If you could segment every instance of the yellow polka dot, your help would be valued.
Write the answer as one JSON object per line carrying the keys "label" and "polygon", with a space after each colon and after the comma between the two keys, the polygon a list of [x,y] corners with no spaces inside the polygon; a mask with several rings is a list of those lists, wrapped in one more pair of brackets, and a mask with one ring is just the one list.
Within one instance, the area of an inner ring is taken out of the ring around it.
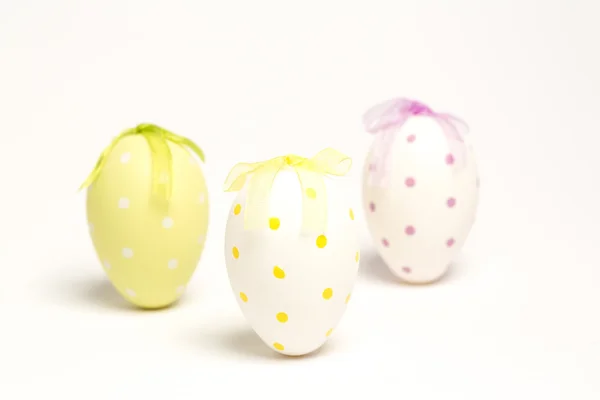
{"label": "yellow polka dot", "polygon": [[272,230],[276,230],[278,229],[280,225],[280,221],[278,218],[274,217],[271,217],[269,221],[269,225]]}
{"label": "yellow polka dot", "polygon": [[328,288],[324,290],[322,294],[323,298],[327,300],[331,298],[333,294],[333,292],[331,288]]}
{"label": "yellow polka dot", "polygon": [[320,248],[324,248],[325,247],[327,243],[327,239],[326,236],[322,235],[319,235],[316,241],[316,245]]}
{"label": "yellow polka dot", "polygon": [[284,270],[283,270],[277,266],[275,266],[273,270],[273,274],[276,278],[281,279],[285,278],[285,274]]}
{"label": "yellow polka dot", "polygon": [[351,297],[351,294],[348,294],[345,301],[346,305],[348,303]]}
{"label": "yellow polka dot", "polygon": [[330,329],[326,332],[326,336],[329,337],[331,334],[333,330],[333,329],[334,328]]}
{"label": "yellow polka dot", "polygon": [[359,252],[357,251],[355,255],[355,261],[358,262],[359,260]]}
{"label": "yellow polka dot", "polygon": [[238,204],[234,207],[234,214],[237,215],[241,212],[241,206],[242,205]]}
{"label": "yellow polka dot", "polygon": [[354,220],[354,214],[352,209],[350,207],[349,212],[349,213],[351,220]]}
{"label": "yellow polka dot", "polygon": [[306,196],[311,199],[315,199],[316,197],[316,192],[313,188],[310,188],[306,189]]}
{"label": "yellow polka dot", "polygon": [[282,312],[281,312],[277,314],[276,317],[279,322],[284,323],[288,321],[288,315],[286,313]]}
{"label": "yellow polka dot", "polygon": [[280,351],[283,351],[284,350],[284,346],[281,344],[277,342],[276,341],[273,345],[274,348]]}
{"label": "yellow polka dot", "polygon": [[239,251],[237,247],[233,247],[232,252],[233,256],[235,259],[239,258]]}
{"label": "yellow polka dot", "polygon": [[246,294],[242,292],[240,292],[240,297],[243,302],[247,302],[248,300],[248,298]]}

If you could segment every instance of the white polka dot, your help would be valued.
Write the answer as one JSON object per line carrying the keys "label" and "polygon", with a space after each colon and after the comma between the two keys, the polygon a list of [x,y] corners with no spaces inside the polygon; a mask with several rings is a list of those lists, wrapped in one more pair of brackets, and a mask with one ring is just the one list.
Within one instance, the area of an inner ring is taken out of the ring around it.
{"label": "white polka dot", "polygon": [[168,267],[169,269],[173,269],[177,268],[178,264],[178,260],[176,259],[170,259],[168,263]]}
{"label": "white polka dot", "polygon": [[198,243],[201,244],[203,244],[205,239],[205,236],[204,235],[200,235],[198,239]]}
{"label": "white polka dot", "polygon": [[169,217],[165,217],[162,222],[162,226],[167,229],[171,228],[172,227],[174,223],[173,219]]}
{"label": "white polka dot", "polygon": [[106,270],[110,270],[111,269],[111,265],[106,259],[103,263],[103,265]]}
{"label": "white polka dot", "polygon": [[92,223],[88,223],[89,232],[92,233],[94,230],[94,225]]}
{"label": "white polka dot", "polygon": [[124,209],[129,208],[130,202],[128,198],[123,197],[119,199],[118,207],[122,209]]}
{"label": "white polka dot", "polygon": [[133,290],[129,288],[128,288],[125,290],[127,295],[131,297],[135,297],[136,296],[136,292]]}
{"label": "white polka dot", "polygon": [[183,285],[176,287],[176,293],[180,295],[184,292],[185,288],[185,286]]}
{"label": "white polka dot", "polygon": [[192,156],[190,156],[189,160],[191,164],[196,164],[196,161],[194,157]]}
{"label": "white polka dot", "polygon": [[133,256],[133,250],[129,248],[124,248],[123,247],[122,252],[123,257],[128,258],[132,258]]}
{"label": "white polka dot", "polygon": [[120,160],[121,163],[125,163],[129,162],[131,158],[131,154],[128,152],[126,152],[121,155]]}
{"label": "white polka dot", "polygon": [[201,193],[199,197],[199,201],[201,204],[205,202],[205,197],[204,193]]}

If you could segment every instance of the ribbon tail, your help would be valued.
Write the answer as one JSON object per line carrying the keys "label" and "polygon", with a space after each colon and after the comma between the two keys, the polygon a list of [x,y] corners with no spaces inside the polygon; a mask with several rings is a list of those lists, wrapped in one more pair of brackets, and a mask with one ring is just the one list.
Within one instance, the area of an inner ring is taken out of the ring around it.
{"label": "ribbon tail", "polygon": [[469,132],[469,128],[466,122],[459,118],[449,114],[438,114],[438,121],[442,123],[447,128],[452,131],[452,135],[455,139],[459,141],[463,141],[463,137]]}
{"label": "ribbon tail", "polygon": [[80,191],[85,188],[88,187],[96,180],[100,173],[106,161],[107,152],[105,151],[104,151],[99,158],[94,168],[87,178],[79,188],[78,191]]}
{"label": "ribbon tail", "polygon": [[108,157],[114,148],[121,139],[127,136],[135,135],[135,129],[128,129],[113,139],[109,145],[107,146],[98,159],[96,164],[94,168],[82,185],[79,187],[78,191],[90,186],[98,177],[106,163]]}
{"label": "ribbon tail", "polygon": [[302,193],[302,229],[303,233],[314,232],[324,232],[327,226],[327,195],[326,186],[322,174],[315,170],[300,168],[294,168],[300,182]]}
{"label": "ribbon tail", "polygon": [[384,187],[389,183],[391,172],[391,150],[395,136],[395,131],[382,131],[375,138],[373,144],[371,156],[371,160],[368,173],[369,177],[368,178],[370,185]]}
{"label": "ribbon tail", "polygon": [[203,151],[195,142],[190,139],[168,132],[167,135],[168,140],[173,142],[187,147],[193,151],[200,159],[203,162],[205,162],[205,155]]}
{"label": "ribbon tail", "polygon": [[222,189],[226,192],[240,191],[244,186],[247,180],[249,174],[250,174],[257,170],[263,163],[238,163],[231,169],[225,181]]}
{"label": "ribbon tail", "polygon": [[252,175],[248,191],[246,195],[246,211],[244,214],[244,224],[246,229],[263,228],[268,225],[269,213],[269,201],[271,189],[276,176],[283,165],[283,161],[273,161],[263,164],[260,168],[260,173],[256,173]]}
{"label": "ribbon tail", "polygon": [[380,129],[380,125],[383,119],[390,111],[395,105],[398,101],[398,99],[389,99],[373,106],[364,113],[363,118],[363,124],[366,130],[373,133]]}
{"label": "ribbon tail", "polygon": [[327,195],[326,186],[324,180],[324,175],[343,176],[349,171],[352,165],[352,159],[346,155],[332,148],[326,148],[318,153],[310,159],[304,161],[294,168],[299,180],[302,191],[302,209],[303,216],[302,228],[303,232],[322,232],[326,229],[327,217]]}
{"label": "ribbon tail", "polygon": [[204,153],[200,147],[192,141],[189,139],[185,139],[184,143],[183,144],[187,146],[189,148],[199,157],[202,162],[205,162],[205,157]]}
{"label": "ribbon tail", "polygon": [[405,109],[412,103],[410,100],[403,98],[394,98],[380,103],[374,106],[365,113],[363,117],[363,123],[367,131],[371,133],[376,133],[381,130],[397,124],[402,124],[406,118],[401,111]]}
{"label": "ribbon tail", "polygon": [[172,155],[167,142],[159,133],[150,132],[144,135],[150,147],[152,155],[152,188],[153,194],[158,195],[169,201],[171,196],[172,186]]}
{"label": "ribbon tail", "polygon": [[460,134],[464,136],[464,135],[468,134],[469,130],[469,127],[467,123],[463,120],[457,117],[452,115],[446,114],[446,116],[452,123]]}
{"label": "ribbon tail", "polygon": [[318,153],[304,164],[307,168],[314,171],[331,175],[342,176],[346,174],[351,169],[352,163],[352,159],[346,155],[331,148],[326,148]]}
{"label": "ribbon tail", "polygon": [[[450,153],[454,155],[459,167],[465,166],[467,157],[466,144],[462,134],[468,129],[466,123],[457,118],[447,114],[442,114],[437,117],[437,120],[443,131],[447,142]],[[459,127],[463,129],[462,133]]]}

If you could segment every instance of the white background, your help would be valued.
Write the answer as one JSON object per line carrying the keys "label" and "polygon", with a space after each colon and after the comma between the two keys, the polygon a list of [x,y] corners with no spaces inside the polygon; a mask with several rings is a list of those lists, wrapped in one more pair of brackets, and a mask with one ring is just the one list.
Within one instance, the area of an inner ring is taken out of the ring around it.
{"label": "white background", "polygon": [[[599,190],[600,78],[598,2],[593,0],[315,1],[66,1],[2,0],[0,10],[0,399],[57,397],[63,399],[168,399],[275,398],[348,399],[351,395],[414,399],[598,399],[600,395],[600,323]],[[224,265],[223,240],[226,216],[234,195],[221,192],[228,170],[239,161],[257,161],[292,152],[310,156],[329,145],[353,157],[357,218],[363,227],[361,273],[348,310],[330,341],[318,353],[300,359],[280,356],[264,345],[247,325],[231,293]],[[152,122],[197,141],[208,155],[204,169],[210,189],[211,220],[205,252],[185,296],[177,306],[157,313],[131,309],[110,286],[97,260],[86,229],[85,194],[75,192],[94,165],[99,154],[116,134],[141,122]],[[481,191],[479,214],[461,258],[446,279],[428,287],[398,284],[374,255],[360,208],[360,171],[371,139],[361,126],[361,115],[371,105],[395,96],[413,97],[468,121],[480,165]]]}

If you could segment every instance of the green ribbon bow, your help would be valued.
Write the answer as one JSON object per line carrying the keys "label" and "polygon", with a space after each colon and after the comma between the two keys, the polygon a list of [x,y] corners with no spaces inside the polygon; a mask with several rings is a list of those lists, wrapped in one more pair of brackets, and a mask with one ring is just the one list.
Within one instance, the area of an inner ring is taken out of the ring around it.
{"label": "green ribbon bow", "polygon": [[123,132],[115,138],[111,143],[103,152],[99,158],[93,170],[84,183],[80,186],[79,191],[91,185],[97,178],[100,174],[106,162],[109,155],[120,140],[128,136],[141,135],[147,140],[152,154],[152,182],[153,194],[160,196],[168,202],[171,198],[172,186],[172,155],[168,145],[167,141],[190,148],[204,163],[205,159],[203,151],[190,139],[177,135],[158,126],[151,124],[144,123]]}

